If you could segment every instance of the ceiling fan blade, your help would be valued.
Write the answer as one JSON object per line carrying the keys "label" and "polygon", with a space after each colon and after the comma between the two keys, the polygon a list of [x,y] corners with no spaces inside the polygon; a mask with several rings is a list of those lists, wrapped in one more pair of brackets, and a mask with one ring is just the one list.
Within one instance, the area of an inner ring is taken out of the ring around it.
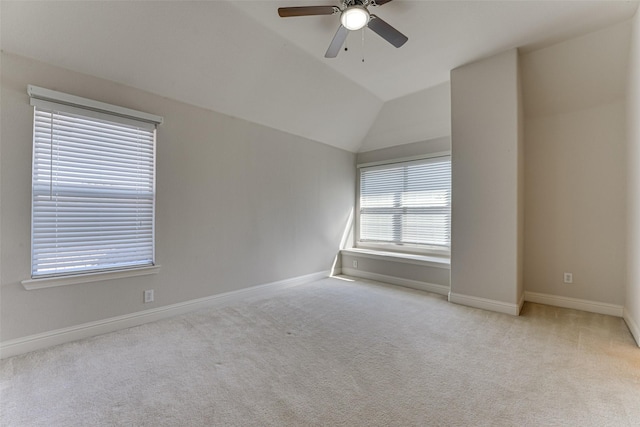
{"label": "ceiling fan blade", "polygon": [[401,47],[408,39],[408,38],[386,22],[381,19],[375,15],[371,14],[369,24],[368,22],[368,27],[384,39],[390,43],[397,48]]}
{"label": "ceiling fan blade", "polygon": [[330,15],[334,14],[337,8],[333,6],[303,6],[299,7],[286,7],[278,8],[278,13],[280,17],[295,17],[300,16],[323,15]]}
{"label": "ceiling fan blade", "polygon": [[325,54],[325,58],[335,58],[339,52],[345,41],[347,37],[349,31],[345,26],[340,25],[330,45]]}
{"label": "ceiling fan blade", "polygon": [[380,6],[385,4],[393,0],[375,0],[375,4],[376,6]]}

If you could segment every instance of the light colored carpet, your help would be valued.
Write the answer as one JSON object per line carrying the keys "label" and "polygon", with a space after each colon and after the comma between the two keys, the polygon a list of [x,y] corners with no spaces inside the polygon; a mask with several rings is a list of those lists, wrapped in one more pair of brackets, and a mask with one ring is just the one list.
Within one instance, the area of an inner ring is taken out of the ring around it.
{"label": "light colored carpet", "polygon": [[331,278],[281,291],[268,298],[258,298],[165,320],[8,359],[0,363],[2,426],[429,426],[640,426],[640,351],[620,318],[526,303],[520,318],[449,304],[443,297],[402,288]]}

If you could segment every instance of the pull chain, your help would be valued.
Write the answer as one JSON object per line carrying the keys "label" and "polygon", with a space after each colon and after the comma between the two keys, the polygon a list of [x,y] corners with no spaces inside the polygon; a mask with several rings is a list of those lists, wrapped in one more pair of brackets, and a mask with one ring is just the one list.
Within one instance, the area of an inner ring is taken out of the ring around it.
{"label": "pull chain", "polygon": [[364,64],[365,60],[365,30],[366,26],[362,28],[362,61]]}

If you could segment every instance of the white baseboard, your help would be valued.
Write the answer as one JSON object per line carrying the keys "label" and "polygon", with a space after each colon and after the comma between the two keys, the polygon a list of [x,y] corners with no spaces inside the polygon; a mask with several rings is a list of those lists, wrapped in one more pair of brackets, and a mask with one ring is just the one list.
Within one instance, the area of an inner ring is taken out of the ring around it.
{"label": "white baseboard", "polygon": [[623,306],[593,301],[541,293],[525,291],[525,301],[566,308],[574,309],[601,314],[609,315],[619,317],[623,316]]}
{"label": "white baseboard", "polygon": [[371,280],[397,285],[410,288],[434,293],[447,296],[449,292],[449,286],[435,284],[391,276],[375,273],[368,272],[351,268],[342,267],[341,271],[344,275]]}
{"label": "white baseboard", "polygon": [[478,297],[453,293],[449,293],[449,302],[486,310],[508,314],[518,316],[520,312],[522,299],[519,303],[510,303]]}
{"label": "white baseboard", "polygon": [[525,293],[523,292],[519,301],[518,306],[518,314],[516,315],[519,315],[524,305],[525,299]]}
{"label": "white baseboard", "polygon": [[623,310],[623,318],[627,325],[631,333],[640,348],[640,328],[638,324],[631,316],[631,315],[625,307]]}
{"label": "white baseboard", "polygon": [[192,311],[246,299],[250,297],[258,297],[270,294],[275,291],[329,277],[330,271],[324,271],[228,292],[133,313],[42,333],[7,341],[0,343],[0,358],[5,358],[60,344],[107,333],[187,313]]}

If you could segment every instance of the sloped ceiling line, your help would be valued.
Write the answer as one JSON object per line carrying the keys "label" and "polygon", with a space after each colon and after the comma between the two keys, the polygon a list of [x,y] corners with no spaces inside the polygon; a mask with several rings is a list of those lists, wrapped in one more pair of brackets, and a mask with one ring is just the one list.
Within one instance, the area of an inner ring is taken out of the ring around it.
{"label": "sloped ceiling line", "polygon": [[[339,23],[335,16],[318,16],[282,19],[277,14],[277,7],[309,4],[334,5],[332,0],[312,0],[123,2],[101,1],[84,2],[16,1],[3,0],[0,4],[1,48],[5,51],[148,91],[166,97],[240,118],[353,152],[401,143],[416,136],[392,132],[394,127],[403,129],[392,121],[402,108],[419,109],[421,93],[448,80],[450,70],[478,58],[516,47],[537,48],[631,18],[638,6],[636,1],[543,1],[533,2],[467,1],[443,2],[395,0],[375,9],[375,13],[408,36],[410,40],[398,50],[379,37],[369,35],[365,44],[366,62],[362,63],[358,43],[348,53],[329,60],[322,57]],[[426,125],[410,124],[414,132],[430,132],[439,127],[444,114],[441,110],[436,121]],[[414,110],[407,110],[408,115],[427,120],[426,115],[416,115]]]}

